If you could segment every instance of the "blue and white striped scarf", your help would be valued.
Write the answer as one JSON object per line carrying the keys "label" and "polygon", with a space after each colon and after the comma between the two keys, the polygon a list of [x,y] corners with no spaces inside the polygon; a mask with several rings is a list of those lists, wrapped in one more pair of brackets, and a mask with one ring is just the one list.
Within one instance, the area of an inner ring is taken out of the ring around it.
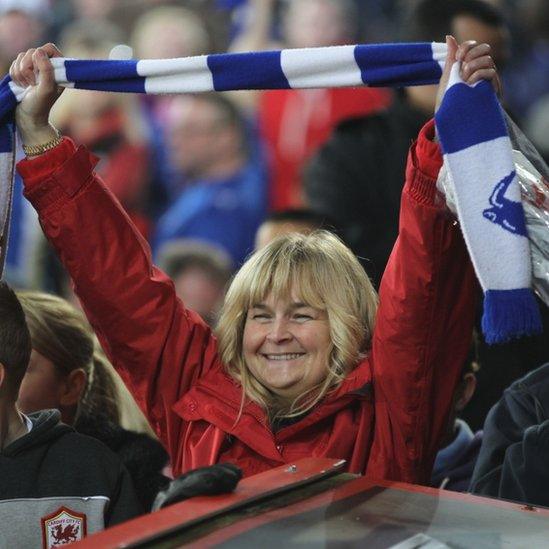
{"label": "blue and white striped scarf", "polygon": [[[517,178],[512,161],[511,146],[500,106],[489,82],[482,82],[474,86],[464,85],[459,76],[459,67],[456,63],[440,109],[436,116],[437,130],[446,162],[454,180],[458,216],[477,275],[485,294],[483,322],[483,332],[488,342],[501,342],[517,336],[539,332],[541,328],[539,313],[532,291],[529,247]],[[360,86],[399,87],[438,83],[444,64],[447,46],[437,43],[403,43],[330,47],[233,54],[221,54],[175,59],[134,61],[52,59],[57,83],[67,87],[106,91],[156,94],[253,89],[285,89]],[[12,121],[15,108],[26,92],[7,77],[0,83],[0,207],[7,205],[13,169],[14,134]],[[0,232],[7,213],[0,210]]]}

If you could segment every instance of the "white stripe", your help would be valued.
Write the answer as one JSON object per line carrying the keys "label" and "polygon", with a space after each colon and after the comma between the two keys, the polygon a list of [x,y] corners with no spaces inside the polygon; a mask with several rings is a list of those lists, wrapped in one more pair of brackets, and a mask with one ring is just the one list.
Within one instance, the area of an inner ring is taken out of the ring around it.
{"label": "white stripe", "polygon": [[138,74],[146,77],[145,84],[145,93],[163,93],[196,92],[209,91],[213,90],[213,78],[207,64],[207,56],[196,56],[194,57],[177,59],[157,60],[142,60],[138,61],[136,69]]}
{"label": "white stripe", "polygon": [[9,81],[8,85],[9,85],[11,91],[14,95],[15,96],[17,101],[20,102],[23,98],[26,93],[27,89],[20,86],[16,84],[12,81]]}
{"label": "white stripe", "polygon": [[448,83],[447,88],[448,89],[454,85],[461,83],[463,83],[463,81],[460,75],[461,62],[455,62],[452,67],[451,70]]}
{"label": "white stripe", "polygon": [[67,79],[65,64],[65,60],[71,60],[68,58],[52,58],[51,61],[54,68],[55,79],[58,84],[63,85],[67,87],[74,87],[74,83],[69,83]]}
{"label": "white stripe", "polygon": [[[456,191],[455,196],[459,217],[471,255],[479,281],[484,290],[506,290],[529,287],[531,278],[531,272],[528,239],[508,232],[500,226],[484,218],[483,211],[491,207],[490,198],[497,183],[514,169],[508,137],[501,137],[445,156],[445,162],[449,163]],[[516,202],[520,201],[520,189],[515,179],[505,192],[505,197]]]}
{"label": "white stripe", "polygon": [[282,50],[281,55],[281,66],[291,88],[314,88],[364,85],[362,81],[360,69],[355,60],[354,54],[355,46],[338,46],[340,47]]}
{"label": "white stripe", "polygon": [[[455,62],[451,70],[449,79],[447,87],[447,91],[451,87],[457,84],[465,83],[460,76],[461,62]],[[466,84],[470,87],[473,88],[477,86],[482,81],[479,81],[473,84]]]}
{"label": "white stripe", "polygon": [[447,45],[444,43],[432,42],[431,44],[433,59],[438,62],[442,70],[444,69],[447,52]]}

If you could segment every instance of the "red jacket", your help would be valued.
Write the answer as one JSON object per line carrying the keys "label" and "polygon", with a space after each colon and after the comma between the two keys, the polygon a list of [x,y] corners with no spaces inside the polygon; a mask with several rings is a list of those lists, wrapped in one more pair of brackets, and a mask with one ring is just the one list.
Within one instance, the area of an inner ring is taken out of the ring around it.
{"label": "red jacket", "polygon": [[418,483],[427,482],[452,399],[453,392],[470,343],[474,310],[474,276],[458,226],[438,203],[434,178],[440,166],[438,147],[424,136],[434,130],[431,122],[411,149],[402,201],[400,233],[380,288],[380,304],[371,352],[344,381],[337,390],[300,421],[273,433],[260,406],[248,402],[238,423],[241,389],[225,372],[217,352],[217,343],[209,328],[176,298],[172,282],[151,263],[149,248],[111,194],[93,172],[96,159],[83,147],[76,149],[70,140],[40,157],[20,162],[18,168],[25,181],[25,194],[39,212],[41,223],[75,282],[75,288],[110,359],[121,374],[171,455],[174,474],[222,461],[235,462],[249,475],[310,455],[346,459],[349,471],[376,477]]}
{"label": "red jacket", "polygon": [[300,173],[306,162],[320,146],[325,142],[336,125],[343,120],[350,118],[374,113],[388,107],[392,101],[392,92],[387,89],[359,87],[357,88],[339,88],[268,90],[261,92],[259,96],[259,126],[261,135],[266,145],[270,162],[270,190],[269,205],[273,210],[302,206],[303,198]]}

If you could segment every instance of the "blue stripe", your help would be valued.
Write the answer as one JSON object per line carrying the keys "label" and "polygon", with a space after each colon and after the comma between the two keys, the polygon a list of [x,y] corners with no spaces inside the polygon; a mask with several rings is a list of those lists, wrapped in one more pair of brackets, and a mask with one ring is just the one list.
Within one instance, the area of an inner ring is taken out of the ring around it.
{"label": "blue stripe", "polygon": [[23,215],[23,187],[21,178],[16,171],[14,179],[14,183],[11,216],[9,232],[9,241],[8,241],[6,262],[7,266],[16,269],[26,266],[25,262],[31,254],[31,250],[22,250],[23,234],[24,229],[30,230],[29,225],[24,222]]}
{"label": "blue stripe", "polygon": [[271,51],[269,52],[259,52],[235,54],[216,54],[208,56],[207,63],[213,77],[214,89],[220,91],[243,89],[288,89],[290,86],[281,66],[281,51]]}
{"label": "blue stripe", "polygon": [[5,123],[6,120],[11,120],[13,117],[13,112],[15,109],[17,103],[16,99],[9,86],[9,81],[10,83],[11,79],[7,74],[0,83],[0,119],[1,123]]}
{"label": "blue stripe", "polygon": [[456,84],[447,90],[440,107],[435,116],[437,128],[439,132],[442,150],[446,154],[457,152],[478,144],[506,136],[507,132],[501,108],[491,85],[488,81],[482,81],[475,88],[462,83]]}
{"label": "blue stripe", "polygon": [[67,80],[71,82],[80,82],[104,80],[129,79],[133,79],[139,76],[137,72],[137,60],[66,60],[65,65]]}
{"label": "blue stripe", "polygon": [[136,78],[120,80],[103,80],[96,81],[78,82],[75,86],[76,89],[82,89],[102,91],[115,92],[138,93],[145,93],[145,82],[146,78],[142,77],[136,77]]}
{"label": "blue stripe", "polygon": [[390,44],[360,45],[356,46],[354,52],[355,60],[361,71],[361,76],[364,83],[370,86],[405,86],[437,83],[440,79],[442,72],[440,65],[433,59],[431,43],[413,43],[411,44]]}
{"label": "blue stripe", "polygon": [[0,153],[8,153],[13,151],[13,125],[9,123],[5,123],[0,124]]}

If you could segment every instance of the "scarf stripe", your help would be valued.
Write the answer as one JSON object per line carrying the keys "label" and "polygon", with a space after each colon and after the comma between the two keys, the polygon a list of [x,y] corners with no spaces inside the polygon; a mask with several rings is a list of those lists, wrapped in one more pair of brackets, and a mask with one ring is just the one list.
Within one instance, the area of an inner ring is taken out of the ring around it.
{"label": "scarf stripe", "polygon": [[[518,184],[511,156],[511,146],[500,105],[489,83],[483,82],[471,87],[461,81],[456,63],[440,109],[436,116],[437,130],[446,163],[454,182],[458,216],[476,272],[485,293],[483,329],[487,342],[500,342],[519,335],[535,333],[541,330],[541,320],[530,286],[530,254]],[[437,43],[404,43],[400,44],[376,44],[200,56],[188,58],[140,61],[52,59],[56,80],[61,86],[104,91],[155,94],[256,89],[290,89],[324,87],[374,86],[399,87],[436,83],[440,80],[447,50],[446,45]],[[26,93],[7,77],[0,83],[0,120],[4,125],[11,120],[16,105]],[[0,173],[7,174],[13,163],[12,131],[0,126]],[[8,185],[5,175],[0,185]]]}

